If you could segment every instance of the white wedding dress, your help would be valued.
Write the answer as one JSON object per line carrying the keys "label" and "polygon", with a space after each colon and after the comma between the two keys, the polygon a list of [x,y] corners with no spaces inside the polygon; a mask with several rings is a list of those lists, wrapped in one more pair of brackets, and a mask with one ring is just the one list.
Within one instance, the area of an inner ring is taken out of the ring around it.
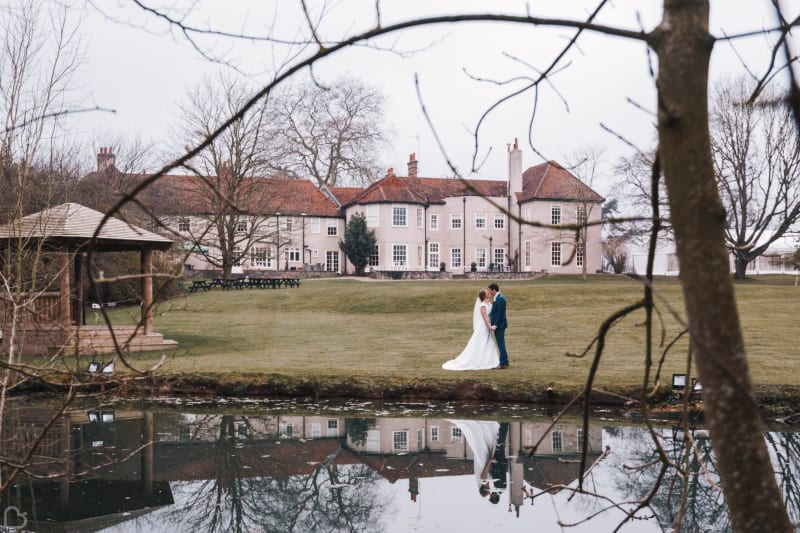
{"label": "white wedding dress", "polygon": [[473,313],[473,333],[463,351],[454,359],[443,364],[442,368],[446,370],[472,370],[491,369],[499,365],[499,352],[492,333],[482,318],[480,311],[481,307],[486,307],[487,317],[493,305],[489,302],[482,302],[477,298]]}

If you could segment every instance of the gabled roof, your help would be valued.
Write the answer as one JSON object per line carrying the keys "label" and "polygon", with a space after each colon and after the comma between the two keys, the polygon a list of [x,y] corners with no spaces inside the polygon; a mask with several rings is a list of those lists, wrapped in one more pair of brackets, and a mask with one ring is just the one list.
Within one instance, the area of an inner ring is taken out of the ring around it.
{"label": "gabled roof", "polygon": [[522,178],[523,188],[522,192],[516,193],[517,201],[524,202],[535,200],[555,200],[566,201],[603,202],[605,199],[565,169],[555,161],[549,161],[529,168],[523,172]]}
{"label": "gabled roof", "polygon": [[[24,217],[14,222],[0,226],[0,241],[8,241],[19,238],[28,239],[46,239],[56,241],[65,241],[81,244],[90,240],[105,217],[103,213],[76,203],[65,203]],[[111,216],[101,228],[96,241],[99,245],[120,248],[134,248],[144,244],[163,249],[169,248],[173,241],[162,236],[143,229]]]}
{"label": "gabled roof", "polygon": [[[292,215],[302,215],[328,217],[341,217],[339,207],[310,180],[285,177],[250,177],[243,179],[229,195],[229,200],[244,214],[264,215],[278,213]],[[211,190],[212,185],[223,194],[231,189],[230,180],[216,176],[201,177],[193,175],[166,175],[160,177],[138,197],[141,202],[155,212],[175,215],[208,214],[218,212],[212,205],[224,201]],[[147,175],[130,175],[126,183],[131,188],[145,179]],[[95,173],[84,178],[88,180],[95,179]]]}
{"label": "gabled roof", "polygon": [[[353,204],[388,203],[413,203],[420,204],[443,203],[447,197],[466,196],[505,196],[507,188],[506,181],[484,180],[463,180],[451,178],[401,177],[390,175],[372,184],[360,193],[346,198],[337,196],[344,207]],[[338,189],[334,189],[334,194],[338,194]]]}

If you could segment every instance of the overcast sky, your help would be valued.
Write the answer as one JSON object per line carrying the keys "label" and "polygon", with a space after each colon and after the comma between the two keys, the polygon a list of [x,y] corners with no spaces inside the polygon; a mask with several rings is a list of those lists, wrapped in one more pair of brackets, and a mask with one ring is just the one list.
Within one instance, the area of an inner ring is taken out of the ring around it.
{"label": "overcast sky", "polygon": [[[473,177],[505,179],[507,171],[507,144],[519,137],[526,168],[543,160],[526,144],[534,94],[529,92],[502,106],[488,118],[479,135],[478,158],[488,156],[478,173],[470,175],[474,145],[472,134],[483,111],[511,87],[469,79],[465,69],[474,76],[495,81],[533,75],[546,68],[576,30],[537,28],[508,24],[470,23],[441,25],[408,31],[372,42],[373,47],[354,47],[320,62],[313,72],[322,82],[346,73],[358,77],[382,91],[388,99],[386,118],[394,133],[394,141],[387,145],[381,159],[404,175],[409,154],[416,152],[421,176],[452,176],[422,112],[414,81],[418,77],[421,96],[447,152],[460,172]],[[95,140],[100,133],[123,137],[136,135],[167,145],[171,143],[170,128],[176,121],[178,105],[203,76],[222,68],[202,57],[182,36],[129,0],[106,0],[83,4],[81,17],[88,55],[77,81],[87,104],[116,109],[116,114],[90,113],[77,119],[79,134]],[[600,127],[604,124],[646,150],[652,146],[653,132],[654,84],[649,74],[647,49],[643,44],[586,32],[562,61],[557,72],[540,91],[532,134],[533,142],[544,158],[565,161],[578,149],[589,146],[604,150],[606,166],[632,150]],[[303,30],[297,1],[146,0],[145,5],[154,7],[173,6],[170,12],[193,25],[231,32],[296,39]],[[294,54],[308,54],[297,48],[230,39],[201,39],[204,48],[234,65],[254,83],[264,83]],[[382,25],[418,16],[445,13],[483,12],[488,8],[508,13],[525,14],[526,5],[523,1],[408,0],[381,2]],[[735,34],[776,25],[768,0],[712,2],[712,34]],[[745,72],[739,55],[757,75],[765,70],[774,36],[759,35],[730,44],[718,42],[712,58],[712,78]],[[318,30],[323,39],[335,40],[375,25],[375,0],[346,0],[332,3]],[[660,0],[616,0],[606,5],[597,22],[629,29],[653,29],[661,18]],[[584,20],[595,2],[529,2],[531,14]],[[417,52],[406,56],[379,50],[375,47]],[[194,7],[181,12],[182,4]]]}

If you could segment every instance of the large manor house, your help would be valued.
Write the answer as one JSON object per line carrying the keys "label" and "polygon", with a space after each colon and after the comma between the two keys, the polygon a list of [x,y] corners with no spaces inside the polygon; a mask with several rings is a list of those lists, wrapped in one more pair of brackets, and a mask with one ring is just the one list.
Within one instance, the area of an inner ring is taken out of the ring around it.
{"label": "large manor house", "polygon": [[[415,153],[410,155],[406,176],[397,175],[391,167],[383,178],[366,187],[320,187],[312,180],[292,177],[249,178],[238,200],[231,199],[238,209],[233,274],[258,275],[267,271],[314,271],[352,273],[354,269],[338,246],[353,215],[362,214],[378,239],[369,259],[368,272],[447,272],[459,275],[470,271],[576,273],[601,269],[601,243],[600,206],[605,199],[553,160],[523,170],[522,153],[516,142],[508,148],[508,177],[502,180],[420,177]],[[219,241],[213,221],[213,196],[201,190],[219,177],[205,178],[169,175],[161,178],[158,188],[161,220],[185,254],[185,269],[205,271],[219,270],[211,258],[219,255]],[[97,175],[114,166],[114,154],[110,148],[100,148]],[[575,230],[586,221],[584,231]]]}

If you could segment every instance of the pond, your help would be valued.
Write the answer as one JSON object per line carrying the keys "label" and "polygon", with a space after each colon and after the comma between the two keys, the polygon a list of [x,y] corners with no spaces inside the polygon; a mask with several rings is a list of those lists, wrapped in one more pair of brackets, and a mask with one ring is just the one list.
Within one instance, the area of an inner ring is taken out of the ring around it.
{"label": "pond", "polygon": [[[72,409],[56,421],[42,439],[28,469],[3,496],[7,525],[34,531],[100,531],[117,532],[234,531],[261,532],[356,531],[381,532],[432,531],[561,531],[560,525],[576,525],[567,531],[613,531],[653,488],[659,469],[650,432],[642,425],[601,412],[592,416],[586,434],[580,416],[569,416],[552,425],[553,412],[512,405],[492,414],[472,406],[352,403],[345,405],[301,405],[264,400],[213,408],[200,402],[130,407],[123,404]],[[671,467],[648,504],[621,527],[621,531],[670,531],[684,496],[686,500],[681,531],[728,531],[729,525],[708,436],[702,426],[692,426],[687,433],[668,420],[655,427],[656,437],[672,461],[685,466],[685,477]],[[800,505],[800,433],[779,431],[765,434],[790,515],[796,522]],[[18,406],[9,411],[3,431],[6,453],[25,450],[54,415],[53,409]],[[583,479],[584,494],[575,494],[584,448],[588,467]]]}

